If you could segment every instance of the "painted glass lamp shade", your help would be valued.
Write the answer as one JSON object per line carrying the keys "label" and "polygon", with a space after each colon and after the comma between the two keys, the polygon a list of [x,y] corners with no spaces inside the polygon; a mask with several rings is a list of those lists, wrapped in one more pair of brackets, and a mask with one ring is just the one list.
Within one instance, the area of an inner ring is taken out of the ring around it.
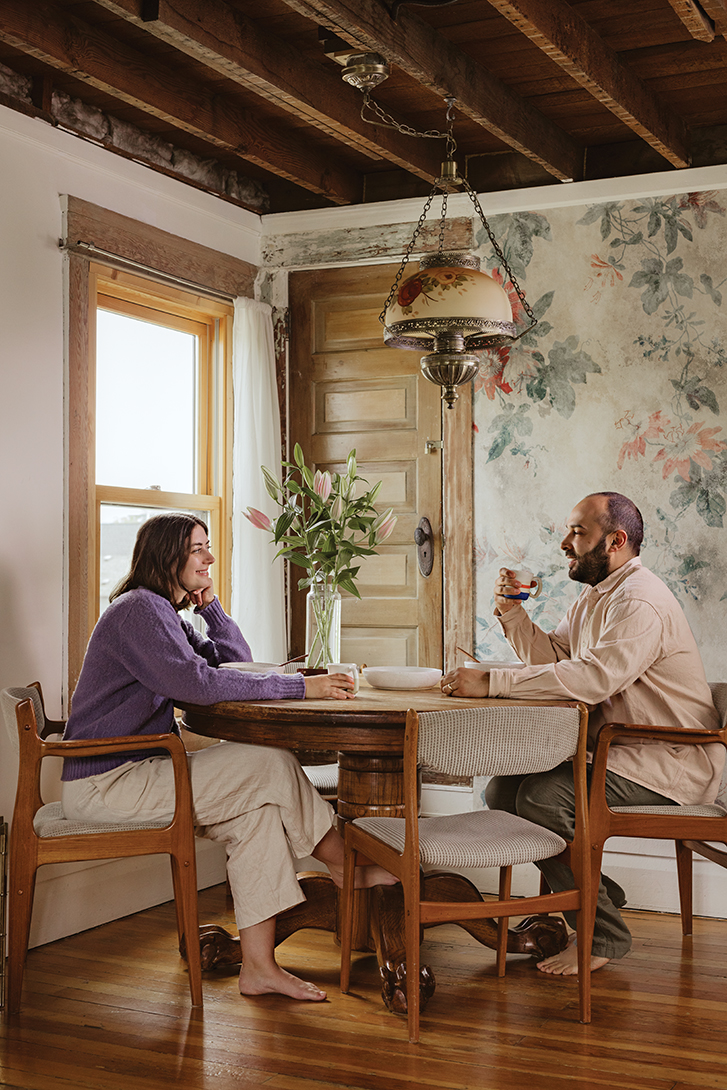
{"label": "painted glass lamp shade", "polygon": [[480,270],[479,258],[470,254],[439,252],[421,259],[419,271],[403,281],[393,295],[384,315],[384,340],[387,346],[428,351],[421,361],[421,368],[426,377],[444,387],[443,398],[451,406],[458,396],[455,387],[473,378],[480,366],[475,351],[511,342],[517,336],[508,295],[494,279]]}

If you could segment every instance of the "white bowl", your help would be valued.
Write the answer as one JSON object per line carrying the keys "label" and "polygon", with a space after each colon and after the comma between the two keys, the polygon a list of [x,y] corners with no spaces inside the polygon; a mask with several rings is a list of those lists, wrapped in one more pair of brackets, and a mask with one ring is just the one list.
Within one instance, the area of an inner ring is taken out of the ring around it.
{"label": "white bowl", "polygon": [[524,668],[527,664],[520,662],[512,662],[490,661],[480,662],[468,661],[463,664],[468,668],[481,670],[502,669],[515,669]]}
{"label": "white bowl", "polygon": [[246,672],[252,672],[262,674],[274,672],[279,673],[283,673],[283,668],[277,664],[269,663],[243,662],[228,662],[220,664],[220,668],[225,668],[234,669]]}
{"label": "white bowl", "polygon": [[415,666],[399,666],[397,667],[366,667],[363,671],[364,678],[371,686],[379,689],[400,690],[431,687],[437,684],[442,676],[442,671],[438,669]]}

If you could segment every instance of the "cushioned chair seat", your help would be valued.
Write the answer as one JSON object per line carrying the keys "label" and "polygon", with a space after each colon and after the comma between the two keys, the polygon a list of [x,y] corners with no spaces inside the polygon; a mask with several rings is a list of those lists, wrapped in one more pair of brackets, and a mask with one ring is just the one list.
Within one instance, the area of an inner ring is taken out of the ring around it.
{"label": "cushioned chair seat", "polygon": [[304,766],[304,772],[316,790],[325,795],[336,795],[338,788],[338,764],[325,764],[327,765]]}
{"label": "cushioned chair seat", "polygon": [[[420,861],[424,864],[448,868],[499,867],[529,862],[558,855],[567,848],[566,841],[556,834],[522,818],[502,811],[485,810],[446,816],[420,819],[419,824]],[[361,818],[353,823],[401,853],[404,851],[406,822],[404,818]]]}
{"label": "cushioned chair seat", "polygon": [[109,833],[133,831],[145,829],[163,829],[168,827],[169,820],[144,822],[140,821],[111,823],[105,824],[67,820],[63,815],[61,802],[44,804],[34,817],[33,825],[36,835],[42,838],[85,835],[105,835]]}

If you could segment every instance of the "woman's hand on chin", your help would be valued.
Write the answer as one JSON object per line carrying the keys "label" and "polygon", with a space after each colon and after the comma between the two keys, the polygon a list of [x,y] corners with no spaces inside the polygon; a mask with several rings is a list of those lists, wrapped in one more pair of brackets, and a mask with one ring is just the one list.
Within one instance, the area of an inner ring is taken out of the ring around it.
{"label": "woman's hand on chin", "polygon": [[191,603],[194,607],[203,608],[211,603],[214,599],[215,595],[212,580],[210,580],[209,586],[203,589],[199,589],[189,592]]}
{"label": "woman's hand on chin", "polygon": [[322,674],[305,677],[306,690],[305,699],[324,699],[329,698],[343,700],[354,697],[353,682],[347,674]]}

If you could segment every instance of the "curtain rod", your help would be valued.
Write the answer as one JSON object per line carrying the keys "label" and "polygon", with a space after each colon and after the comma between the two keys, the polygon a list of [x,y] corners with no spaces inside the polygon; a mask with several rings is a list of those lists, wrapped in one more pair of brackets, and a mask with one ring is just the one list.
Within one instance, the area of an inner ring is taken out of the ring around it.
{"label": "curtain rod", "polygon": [[158,280],[172,285],[194,290],[199,293],[230,303],[234,302],[235,296],[178,276],[174,274],[164,272],[144,264],[98,247],[92,242],[78,240],[73,243],[59,239],[59,248],[70,252],[77,253],[92,257],[96,256],[101,257],[109,261],[119,268],[140,271]]}

